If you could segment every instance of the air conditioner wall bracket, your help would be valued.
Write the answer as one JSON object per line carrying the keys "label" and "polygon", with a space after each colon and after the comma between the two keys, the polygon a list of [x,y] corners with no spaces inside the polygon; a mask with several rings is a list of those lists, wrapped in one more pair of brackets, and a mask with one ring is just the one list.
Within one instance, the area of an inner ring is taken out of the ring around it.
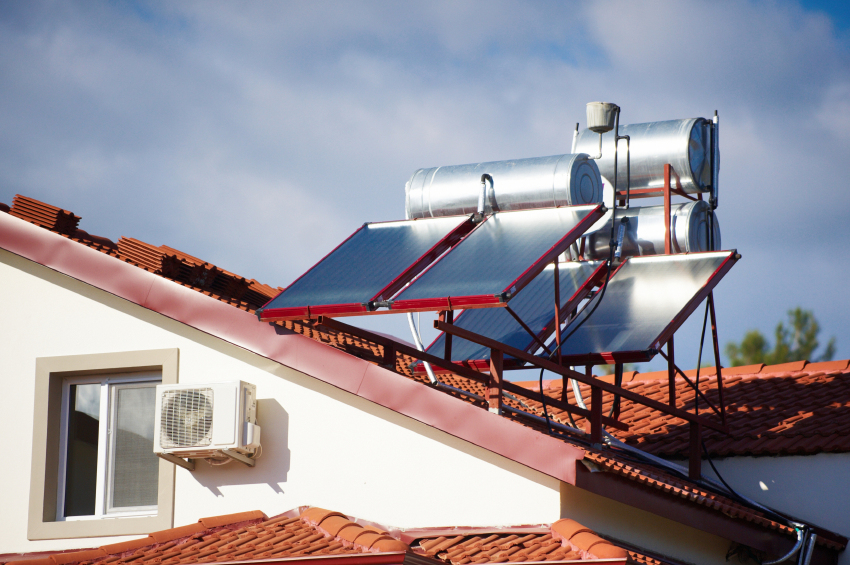
{"label": "air conditioner wall bracket", "polygon": [[191,471],[195,471],[195,463],[193,459],[184,459],[171,454],[165,453],[156,453],[159,457],[167,461]]}
{"label": "air conditioner wall bracket", "polygon": [[235,451],[226,449],[221,452],[228,457],[234,460],[244,464],[249,467],[254,467],[256,462],[253,458],[248,457]]}

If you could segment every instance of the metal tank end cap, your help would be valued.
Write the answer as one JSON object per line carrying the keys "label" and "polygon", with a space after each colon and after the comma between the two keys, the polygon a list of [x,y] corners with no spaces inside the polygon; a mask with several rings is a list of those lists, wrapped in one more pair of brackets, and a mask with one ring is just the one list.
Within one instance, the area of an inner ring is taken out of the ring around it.
{"label": "metal tank end cap", "polygon": [[616,116],[620,108],[615,104],[607,102],[591,102],[586,105],[587,127],[592,131],[600,134],[608,132],[614,129]]}

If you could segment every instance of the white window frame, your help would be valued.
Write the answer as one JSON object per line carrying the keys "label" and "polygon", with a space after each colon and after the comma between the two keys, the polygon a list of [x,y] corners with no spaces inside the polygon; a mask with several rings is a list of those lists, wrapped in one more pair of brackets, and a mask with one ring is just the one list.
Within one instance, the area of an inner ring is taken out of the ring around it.
{"label": "white window frame", "polygon": [[[143,372],[107,376],[67,377],[62,380],[62,411],[60,423],[60,454],[57,490],[57,521],[66,521],[156,515],[157,505],[147,506],[115,511],[110,508],[112,491],[112,472],[115,435],[112,431],[116,416],[116,392],[131,385],[141,383],[154,387],[162,382],[161,372]],[[70,396],[70,386],[75,385],[100,384],[99,428],[95,514],[83,516],[64,516],[67,460]]]}

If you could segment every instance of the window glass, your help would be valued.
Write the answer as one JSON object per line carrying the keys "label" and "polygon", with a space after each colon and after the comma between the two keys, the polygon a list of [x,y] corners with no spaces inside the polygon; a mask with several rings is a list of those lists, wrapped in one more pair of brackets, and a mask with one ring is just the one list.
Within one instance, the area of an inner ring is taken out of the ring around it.
{"label": "window glass", "polygon": [[155,387],[151,383],[140,385],[126,385],[114,387],[112,398],[113,405],[111,433],[112,447],[110,455],[110,481],[111,487],[110,510],[126,510],[134,508],[155,506],[157,502],[159,458],[153,453],[155,397]]}
{"label": "window glass", "polygon": [[101,384],[90,384],[70,385],[69,390],[68,423],[64,516],[81,516],[95,514],[97,486],[97,470],[100,424],[100,406]]}

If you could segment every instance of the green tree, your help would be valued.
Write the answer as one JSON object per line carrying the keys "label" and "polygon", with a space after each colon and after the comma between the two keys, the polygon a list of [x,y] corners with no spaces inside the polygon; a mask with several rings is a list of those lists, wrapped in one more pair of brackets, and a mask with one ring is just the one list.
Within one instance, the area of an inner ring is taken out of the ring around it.
{"label": "green tree", "polygon": [[816,361],[830,361],[835,353],[835,337],[831,337],[820,357],[814,357],[814,353],[820,344],[817,339],[820,327],[812,312],[798,307],[788,312],[788,325],[782,322],[777,325],[775,332],[775,344],[772,351],[766,338],[757,330],[748,331],[740,343],[728,342],[725,351],[732,366],[738,366],[762,363],[769,365],[803,360]]}

